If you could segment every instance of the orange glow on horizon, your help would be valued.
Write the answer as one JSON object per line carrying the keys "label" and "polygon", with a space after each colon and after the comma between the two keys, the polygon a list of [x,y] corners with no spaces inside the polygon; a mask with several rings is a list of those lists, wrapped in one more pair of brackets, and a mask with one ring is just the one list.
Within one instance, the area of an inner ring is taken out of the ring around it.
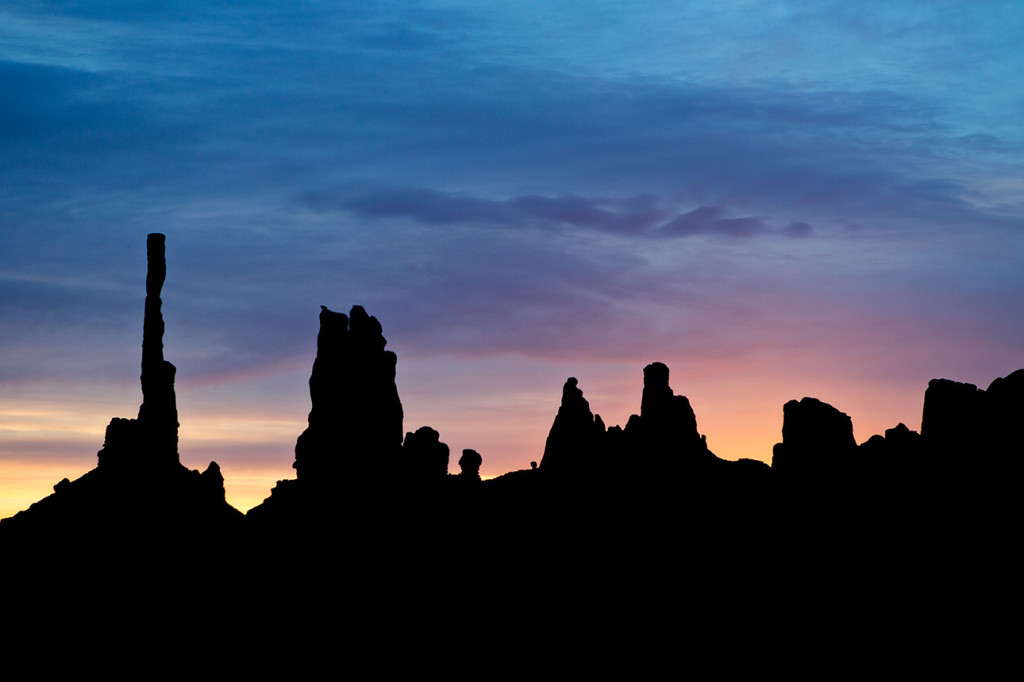
{"label": "orange glow on horizon", "polygon": [[[575,375],[592,409],[609,426],[622,425],[640,409],[643,363],[560,363],[525,358],[433,359],[403,363],[397,382],[405,411],[404,428],[408,433],[426,424],[437,430],[450,448],[449,473],[456,474],[462,449],[476,449],[483,457],[481,477],[491,478],[541,462],[547,434],[559,408],[563,381]],[[722,459],[752,458],[770,463],[773,445],[781,440],[783,403],[806,396],[819,398],[851,416],[858,444],[902,422],[918,430],[927,380],[879,383],[876,377],[845,376],[841,370],[822,375],[820,364],[808,361],[803,369],[792,360],[779,362],[769,369],[735,365],[723,359],[686,363],[670,357],[660,357],[671,368],[670,385],[677,395],[687,395],[696,415],[698,431],[707,436],[709,448]],[[295,438],[305,429],[307,404],[260,404],[254,397],[248,405],[231,401],[222,386],[205,389],[192,387],[179,396],[181,464],[201,471],[213,460],[221,466],[229,503],[244,512],[262,502],[279,479],[292,479]],[[112,415],[131,416],[134,409],[117,410],[112,401],[33,400],[0,401],[0,518],[10,516],[51,493],[53,484],[66,477],[73,480],[96,465],[96,453],[102,446],[104,429]]]}
{"label": "orange glow on horizon", "polygon": [[65,477],[71,480],[76,479],[95,466],[95,460],[72,463],[65,460],[57,461],[43,461],[0,458],[0,519],[12,516],[53,493],[53,486]]}

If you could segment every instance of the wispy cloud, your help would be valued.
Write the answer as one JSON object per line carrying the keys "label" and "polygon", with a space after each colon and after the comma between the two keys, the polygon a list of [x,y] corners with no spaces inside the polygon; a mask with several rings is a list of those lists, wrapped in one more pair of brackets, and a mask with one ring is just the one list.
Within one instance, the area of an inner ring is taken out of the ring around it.
{"label": "wispy cloud", "polygon": [[704,206],[676,215],[666,209],[658,208],[656,197],[640,196],[620,200],[574,196],[550,197],[531,195],[498,200],[448,194],[425,188],[391,188],[362,193],[320,191],[305,194],[300,202],[316,212],[345,211],[364,219],[405,218],[427,225],[449,225],[470,224],[486,227],[569,226],[640,238],[673,238],[709,235],[732,237],[749,237],[772,234],[792,236],[809,236],[813,230],[806,222],[791,223],[782,228],[774,227],[758,216],[731,216],[724,208]]}

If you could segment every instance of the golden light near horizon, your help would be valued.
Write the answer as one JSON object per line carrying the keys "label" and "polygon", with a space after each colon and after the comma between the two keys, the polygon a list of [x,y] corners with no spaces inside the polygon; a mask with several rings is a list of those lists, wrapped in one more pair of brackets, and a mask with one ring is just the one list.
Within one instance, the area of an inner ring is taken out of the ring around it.
{"label": "golden light near horizon", "polygon": [[[570,363],[564,367],[555,362],[492,358],[452,358],[443,362],[399,361],[398,381],[404,406],[406,432],[430,424],[451,448],[449,471],[457,474],[460,450],[472,447],[484,456],[481,474],[489,479],[541,460],[547,435],[560,403],[562,382],[575,373],[594,414],[600,414],[607,426],[624,425],[631,414],[639,412],[642,389],[642,367],[637,363]],[[859,443],[903,420],[916,430],[924,386],[912,391],[881,391],[868,380],[859,385],[783,370],[779,376],[730,372],[728,364],[702,363],[698,372],[677,361],[669,379],[675,393],[689,397],[701,433],[707,436],[709,448],[723,459],[752,458],[770,463],[772,444],[781,440],[782,404],[804,396],[800,386],[816,386],[821,397],[840,396],[835,406],[851,415]],[[293,478],[294,441],[306,426],[308,403],[303,375],[292,375],[287,382],[299,384],[297,405],[278,406],[231,403],[231,387],[219,386],[207,393],[193,385],[179,393],[179,454],[184,466],[201,470],[214,460],[221,466],[229,503],[244,512],[263,501],[278,480]],[[0,517],[9,516],[52,492],[52,486],[63,477],[74,478],[92,468],[113,409],[112,400],[54,401],[42,400],[0,403],[0,442],[7,452]],[[135,387],[127,389],[121,416],[130,416],[135,410],[127,400],[138,400]],[[500,381],[513,367],[518,377],[509,383]]]}
{"label": "golden light near horizon", "polygon": [[53,492],[53,485],[65,477],[76,478],[95,466],[97,451],[102,447],[104,430],[109,418],[104,412],[110,404],[99,400],[92,402],[37,399],[23,400],[0,400],[0,448],[5,456],[0,459],[0,518],[8,517]]}

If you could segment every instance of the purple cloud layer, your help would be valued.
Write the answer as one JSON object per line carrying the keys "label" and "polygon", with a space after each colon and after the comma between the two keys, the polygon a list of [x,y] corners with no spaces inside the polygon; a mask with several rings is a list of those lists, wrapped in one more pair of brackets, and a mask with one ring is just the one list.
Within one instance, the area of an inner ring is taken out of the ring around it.
{"label": "purple cloud layer", "polygon": [[658,207],[655,197],[640,196],[619,200],[573,196],[550,197],[531,195],[498,200],[452,195],[424,188],[381,189],[348,197],[321,191],[303,197],[303,203],[316,212],[345,211],[364,219],[391,218],[408,218],[427,225],[447,225],[470,224],[493,227],[566,226],[597,230],[629,237],[675,238],[704,234],[743,237],[774,233],[796,236],[809,236],[813,229],[806,222],[791,223],[782,228],[774,228],[759,217],[730,217],[724,208],[704,206],[676,215]]}

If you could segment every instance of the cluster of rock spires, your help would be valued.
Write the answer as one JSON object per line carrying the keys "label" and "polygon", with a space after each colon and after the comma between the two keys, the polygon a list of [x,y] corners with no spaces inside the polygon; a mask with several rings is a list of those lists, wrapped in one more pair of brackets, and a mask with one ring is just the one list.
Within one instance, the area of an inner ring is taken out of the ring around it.
{"label": "cluster of rock spires", "polygon": [[590,549],[646,538],[656,545],[675,524],[750,547],[806,533],[836,532],[853,522],[885,534],[894,514],[921,505],[984,506],[1016,482],[1024,443],[1020,426],[1024,408],[1024,369],[996,381],[986,390],[940,378],[928,384],[920,435],[902,424],[857,446],[849,416],[811,397],[789,402],[783,408],[782,442],[775,446],[771,466],[755,460],[726,461],[711,453],[687,398],[672,392],[667,365],[656,362],[644,367],[640,415],[632,415],[624,427],[606,427],[600,416],[592,413],[576,378],[568,378],[539,466],[480,481],[481,454],[465,449],[458,462],[461,473],[449,474],[449,448],[428,425],[404,434],[403,412],[395,381],[397,356],[387,349],[380,323],[357,305],[346,315],[322,307],[316,357],[309,382],[312,408],[295,448],[296,479],[280,481],[264,502],[244,515],[226,503],[222,476],[215,462],[202,473],[182,467],[178,459],[174,366],[164,360],[160,291],[165,277],[164,236],[149,235],[141,384],[144,398],[137,418],[111,420],[97,467],[77,480],[57,483],[54,494],[0,524],[0,541],[38,540],[59,542],[81,537],[183,542],[265,537],[268,533],[319,536],[334,531],[416,539],[455,519],[460,538],[507,546],[564,551],[566,534],[591,539]]}
{"label": "cluster of rock spires", "polygon": [[735,462],[719,459],[708,448],[705,436],[699,434],[693,409],[685,396],[675,395],[669,384],[669,367],[656,361],[643,369],[644,384],[640,414],[631,416],[624,428],[617,426],[606,428],[600,416],[592,414],[576,378],[569,378],[563,388],[562,402],[549,434],[539,469],[550,478],[581,482],[601,477],[602,473],[615,470],[617,478],[636,476],[640,481],[678,475],[712,475],[727,470],[742,476],[767,472],[769,466],[757,460],[742,460]]}

